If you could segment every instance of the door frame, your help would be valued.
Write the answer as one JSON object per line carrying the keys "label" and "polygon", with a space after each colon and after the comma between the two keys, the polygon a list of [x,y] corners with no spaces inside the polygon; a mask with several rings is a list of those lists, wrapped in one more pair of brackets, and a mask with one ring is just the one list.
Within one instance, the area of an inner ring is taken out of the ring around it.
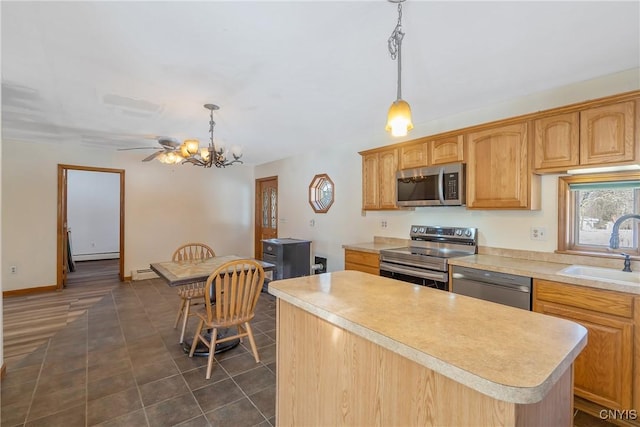
{"label": "door frame", "polygon": [[[258,259],[262,259],[262,252],[261,239],[259,234],[257,231],[260,226],[261,228],[261,215],[262,213],[259,208],[261,205],[261,201],[260,186],[262,182],[274,180],[276,184],[276,188],[278,188],[278,175],[274,176],[259,178],[255,180],[254,201],[254,258]],[[279,205],[277,214],[278,216],[279,210]],[[278,220],[276,217],[276,221]],[[279,196],[279,190],[278,193]]]}
{"label": "door frame", "polygon": [[66,177],[67,171],[72,170],[95,172],[115,173],[119,174],[120,187],[119,190],[120,201],[119,214],[120,219],[119,232],[119,280],[124,282],[124,262],[125,248],[124,243],[125,209],[124,205],[125,201],[125,169],[118,169],[82,166],[62,164],[58,164],[57,213],[57,244],[56,289],[61,290],[64,286],[64,257],[66,256],[64,231],[66,218],[62,218],[67,209],[66,203],[67,183]]}

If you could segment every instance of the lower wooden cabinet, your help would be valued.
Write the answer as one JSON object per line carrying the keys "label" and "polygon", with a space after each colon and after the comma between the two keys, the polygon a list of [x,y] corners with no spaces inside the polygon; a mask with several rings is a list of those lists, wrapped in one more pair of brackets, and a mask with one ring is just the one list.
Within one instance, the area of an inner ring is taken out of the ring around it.
{"label": "lower wooden cabinet", "polygon": [[640,297],[629,294],[536,279],[533,285],[533,311],[571,320],[581,324],[588,330],[588,344],[576,360],[574,366],[574,391],[575,395],[608,408],[616,410],[634,409],[640,400],[640,384],[636,378],[639,374],[640,348],[634,348],[634,336],[636,342],[635,347],[640,346],[638,339],[640,335]]}
{"label": "lower wooden cabinet", "polygon": [[379,254],[375,253],[345,249],[345,270],[354,270],[372,274],[379,275],[380,271]]}

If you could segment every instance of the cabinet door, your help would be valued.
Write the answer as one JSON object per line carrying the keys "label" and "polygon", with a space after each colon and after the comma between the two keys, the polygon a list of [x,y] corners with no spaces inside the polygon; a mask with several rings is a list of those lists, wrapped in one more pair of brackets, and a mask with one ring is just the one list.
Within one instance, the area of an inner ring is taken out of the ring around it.
{"label": "cabinet door", "polygon": [[396,209],[396,173],[398,169],[398,149],[394,149],[378,153],[379,171],[379,177],[378,181],[379,189],[379,207],[382,209]]}
{"label": "cabinet door", "polygon": [[528,161],[528,155],[527,122],[509,125],[468,134],[467,185],[467,208],[521,209],[530,207],[529,194],[530,179]]}
{"label": "cabinet door", "polygon": [[354,270],[372,274],[379,275],[379,255],[377,254],[345,249],[345,270]]}
{"label": "cabinet door", "polygon": [[534,121],[534,167],[536,171],[541,170],[549,171],[552,170],[565,170],[570,167],[579,165],[579,112],[573,112],[539,119]]}
{"label": "cabinet door", "polygon": [[463,135],[459,135],[446,138],[437,139],[430,142],[430,157],[432,165],[460,162],[464,161],[464,139]]}
{"label": "cabinet door", "polygon": [[379,187],[378,182],[379,170],[378,153],[372,154],[364,155],[362,161],[362,199],[363,209],[377,209],[379,206]]}
{"label": "cabinet door", "polygon": [[632,397],[633,324],[631,320],[623,319],[549,302],[538,302],[536,306],[536,311],[578,322],[588,330],[588,344],[574,362],[574,393],[581,397],[612,409],[631,409]]}
{"label": "cabinet door", "polygon": [[424,167],[429,166],[428,157],[428,149],[429,143],[425,141],[407,145],[400,148],[399,169],[406,169]]}
{"label": "cabinet door", "polygon": [[635,120],[635,105],[634,101],[629,101],[585,110],[580,113],[580,165],[592,165],[633,161],[635,156],[634,144]]}

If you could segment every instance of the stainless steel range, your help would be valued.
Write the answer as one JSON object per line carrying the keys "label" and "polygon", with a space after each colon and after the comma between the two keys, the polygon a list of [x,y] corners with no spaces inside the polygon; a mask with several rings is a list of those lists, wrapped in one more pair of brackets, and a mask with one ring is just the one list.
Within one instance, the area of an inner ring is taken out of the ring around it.
{"label": "stainless steel range", "polygon": [[380,275],[420,285],[448,291],[448,258],[471,255],[477,252],[477,228],[428,226],[412,225],[410,233],[411,245],[407,247],[383,250],[380,251]]}

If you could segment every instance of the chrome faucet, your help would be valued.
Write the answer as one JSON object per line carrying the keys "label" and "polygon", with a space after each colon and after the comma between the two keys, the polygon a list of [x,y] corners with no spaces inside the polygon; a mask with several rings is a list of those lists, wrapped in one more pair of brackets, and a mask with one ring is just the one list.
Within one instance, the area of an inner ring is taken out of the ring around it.
{"label": "chrome faucet", "polygon": [[[609,244],[610,248],[615,249],[619,249],[619,228],[622,223],[628,219],[640,220],[640,215],[636,214],[628,214],[622,216],[616,220],[613,226]],[[630,256],[626,254],[622,254],[625,258],[624,268],[623,271],[627,272],[631,272],[630,263]]]}

